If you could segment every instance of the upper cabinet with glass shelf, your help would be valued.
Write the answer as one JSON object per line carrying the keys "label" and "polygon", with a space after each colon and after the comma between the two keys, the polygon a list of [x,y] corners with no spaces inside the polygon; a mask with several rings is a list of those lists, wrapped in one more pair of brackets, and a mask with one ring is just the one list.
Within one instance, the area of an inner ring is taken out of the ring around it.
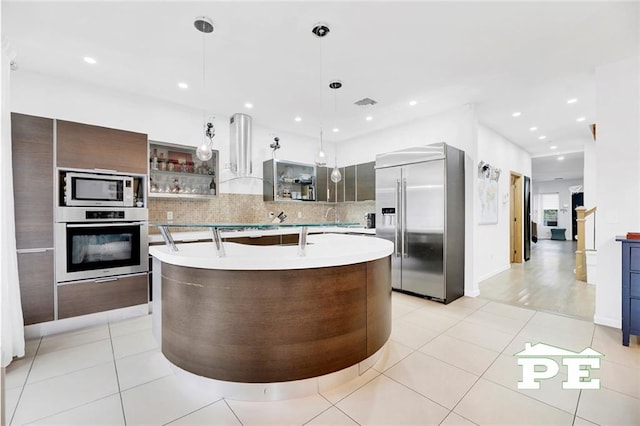
{"label": "upper cabinet with glass shelf", "polygon": [[315,166],[313,165],[276,160],[272,160],[263,161],[263,197],[264,201],[316,201],[316,187]]}
{"label": "upper cabinet with glass shelf", "polygon": [[153,141],[149,140],[149,196],[161,198],[184,198],[207,199],[217,195],[219,170],[218,151],[214,150],[211,160],[205,161],[199,160],[196,155],[196,147],[192,147]]}

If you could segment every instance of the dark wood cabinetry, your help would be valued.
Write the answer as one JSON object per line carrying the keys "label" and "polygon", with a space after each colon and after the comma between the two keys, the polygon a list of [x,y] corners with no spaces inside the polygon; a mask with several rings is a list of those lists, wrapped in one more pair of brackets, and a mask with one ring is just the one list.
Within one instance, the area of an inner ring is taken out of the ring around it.
{"label": "dark wood cabinetry", "polygon": [[44,118],[12,113],[11,118],[12,144],[12,155],[14,198],[16,233],[17,249],[53,248],[53,147],[53,120]]}
{"label": "dark wood cabinetry", "polygon": [[22,308],[25,325],[54,320],[54,295],[55,291],[53,237],[53,148],[54,121],[52,119],[11,113],[12,158],[16,243]]}
{"label": "dark wood cabinetry", "polygon": [[344,201],[349,202],[356,201],[356,165],[352,165],[344,168],[343,181],[344,179]]}
{"label": "dark wood cabinetry", "polygon": [[[147,136],[143,134],[16,113],[11,113],[11,134],[16,241],[22,309],[25,325],[55,320],[56,286],[54,267],[55,262],[54,225],[55,167],[115,170],[126,173],[147,174]],[[143,303],[147,303],[147,278],[145,274],[137,278],[125,278],[108,287],[91,283],[58,287],[59,318],[63,318]]]}
{"label": "dark wood cabinetry", "polygon": [[371,201],[375,200],[375,162],[369,162],[356,165],[356,201]]}
{"label": "dark wood cabinetry", "polygon": [[143,304],[148,302],[148,273],[130,276],[114,277],[109,279],[85,281],[62,285],[58,285],[58,318],[60,319]]}
{"label": "dark wood cabinetry", "polygon": [[282,235],[269,235],[257,237],[235,237],[225,238],[224,241],[248,245],[257,245],[261,246],[270,245],[285,245],[298,244],[299,234],[284,234]]}
{"label": "dark wood cabinetry", "polygon": [[112,170],[125,173],[147,174],[147,135],[145,134],[90,125],[86,124],[57,120],[57,166],[69,168],[96,169]]}
{"label": "dark wood cabinetry", "polygon": [[329,193],[330,182],[327,167],[322,167],[318,166],[316,169],[316,185],[317,201],[324,202],[329,200]]}
{"label": "dark wood cabinetry", "polygon": [[54,263],[54,254],[53,250],[43,250],[39,251],[20,252],[17,257],[18,263],[22,308],[23,310],[24,324],[27,325],[54,320],[54,291],[55,283],[53,261]]}
{"label": "dark wood cabinetry", "polygon": [[342,178],[340,181],[335,184],[335,191],[334,191],[336,195],[335,202],[344,202],[345,200],[345,176],[346,172],[344,167],[340,168],[339,168]]}

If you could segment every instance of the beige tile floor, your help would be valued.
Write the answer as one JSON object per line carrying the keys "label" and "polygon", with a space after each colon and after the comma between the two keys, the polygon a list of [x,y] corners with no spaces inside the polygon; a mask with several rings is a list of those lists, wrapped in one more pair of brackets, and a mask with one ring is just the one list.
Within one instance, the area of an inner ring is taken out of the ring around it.
{"label": "beige tile floor", "polygon": [[[378,362],[362,376],[337,388],[310,397],[273,402],[249,402],[224,399],[194,391],[175,377],[153,341],[149,316],[29,341],[27,356],[12,363],[7,369],[6,388],[6,424],[69,425],[354,425],[465,425],[480,424],[529,425],[557,424],[572,425],[640,425],[640,339],[633,335],[630,348],[622,346],[620,330],[594,325],[589,321],[523,308],[479,298],[461,298],[448,306],[393,292],[393,329],[391,338]],[[540,390],[517,390],[517,384],[523,374],[513,354],[522,350],[526,342],[543,342],[576,351],[591,347],[605,355],[600,370],[591,370],[591,376],[600,378],[602,387],[598,390],[562,390],[563,371],[553,379],[542,381]]]}
{"label": "beige tile floor", "polygon": [[530,260],[519,264],[512,264],[512,268],[479,283],[481,297],[497,301],[549,312],[554,312],[592,320],[595,312],[595,286],[576,280],[574,275],[576,242],[569,241],[540,240],[532,245]]}

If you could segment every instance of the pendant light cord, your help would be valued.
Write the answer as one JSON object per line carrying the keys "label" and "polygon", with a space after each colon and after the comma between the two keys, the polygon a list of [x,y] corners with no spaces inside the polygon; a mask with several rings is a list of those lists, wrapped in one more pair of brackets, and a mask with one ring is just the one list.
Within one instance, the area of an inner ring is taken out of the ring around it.
{"label": "pendant light cord", "polygon": [[[203,90],[203,95],[205,103],[206,101],[206,74],[205,69],[206,65],[206,56],[205,37],[206,35],[204,31],[202,33],[202,68]],[[206,136],[206,112],[203,106],[202,114],[203,112],[203,123],[205,126],[205,138]]]}
{"label": "pendant light cord", "polygon": [[323,99],[322,95],[323,83],[323,58],[322,41],[323,37],[319,38],[320,62],[319,72],[320,80],[320,85],[319,83],[320,91],[319,90],[320,98],[320,112],[319,116],[320,120],[320,150],[323,151],[323,142],[322,138],[323,120],[322,121],[323,113]]}

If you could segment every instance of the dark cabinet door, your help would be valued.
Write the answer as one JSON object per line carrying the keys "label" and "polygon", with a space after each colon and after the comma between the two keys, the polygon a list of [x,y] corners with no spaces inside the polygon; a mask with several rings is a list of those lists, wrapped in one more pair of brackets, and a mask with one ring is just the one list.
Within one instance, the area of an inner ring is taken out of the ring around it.
{"label": "dark cabinet door", "polygon": [[12,152],[15,220],[17,249],[53,248],[53,195],[54,191],[53,176],[53,119],[11,113]]}
{"label": "dark cabinet door", "polygon": [[57,167],[63,167],[89,169],[104,169],[127,173],[146,174],[148,151],[146,134],[132,132],[79,123],[57,120]]}
{"label": "dark cabinet door", "polygon": [[328,171],[327,167],[316,167],[316,194],[317,192],[316,200],[322,202],[329,201],[329,187],[328,183],[330,182],[328,178]]}
{"label": "dark cabinet door", "polygon": [[375,200],[375,162],[369,162],[356,165],[356,193],[357,201],[370,201]]}
{"label": "dark cabinet door", "polygon": [[344,202],[345,200],[345,168],[343,167],[339,168],[342,178],[337,184],[336,182],[336,187],[335,191],[336,195],[335,202]]}
{"label": "dark cabinet door", "polygon": [[343,181],[344,179],[344,201],[356,201],[356,165],[344,167]]}
{"label": "dark cabinet door", "polygon": [[22,308],[23,312],[24,324],[27,325],[54,320],[54,292],[55,284],[54,277],[53,258],[54,254],[53,250],[43,250],[18,254],[18,263]]}
{"label": "dark cabinet door", "polygon": [[58,315],[59,319],[99,312],[120,308],[148,303],[148,274],[144,273],[125,277],[116,277],[108,279],[72,283],[58,286]]}

